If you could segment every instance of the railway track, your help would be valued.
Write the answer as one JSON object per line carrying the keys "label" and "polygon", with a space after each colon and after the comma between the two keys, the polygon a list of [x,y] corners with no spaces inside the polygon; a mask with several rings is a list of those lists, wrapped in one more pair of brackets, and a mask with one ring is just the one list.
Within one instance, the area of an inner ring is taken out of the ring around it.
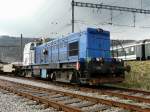
{"label": "railway track", "polygon": [[[100,97],[95,97],[88,95],[81,95],[74,93],[54,89],[50,89],[24,84],[19,83],[10,81],[2,80],[0,80],[0,86],[1,88],[14,93],[28,98],[44,104],[46,108],[47,107],[50,106],[56,108],[56,109],[61,110],[68,112],[90,112],[103,111],[108,110],[113,107],[116,108],[116,107],[121,109],[124,110],[124,109],[127,110],[143,112],[150,112],[150,99],[148,98],[150,95],[148,92],[144,93],[143,92],[141,96],[135,96],[127,94],[127,92],[127,91],[113,90],[102,90],[98,92],[99,96],[102,96]],[[124,99],[129,99],[133,102],[128,103],[126,102],[117,101],[117,100],[110,97],[110,96]],[[104,94],[109,96],[108,98],[105,96],[104,98]],[[135,104],[134,102],[138,102],[140,104]],[[147,98],[143,97],[143,95],[147,96]],[[130,92],[128,91],[128,93],[132,94]],[[141,105],[143,104],[147,106],[145,106]],[[84,91],[86,90],[85,88]],[[94,88],[93,91],[94,93]],[[117,92],[120,91],[119,93]]]}
{"label": "railway track", "polygon": [[114,96],[118,97],[132,100],[137,100],[135,101],[141,102],[150,103],[150,93],[149,91],[145,91],[132,89],[123,88],[115,87],[104,87],[101,89],[96,89],[85,87],[81,87],[80,90],[82,91],[86,91],[94,93],[97,93],[101,95],[103,94],[104,95]]}

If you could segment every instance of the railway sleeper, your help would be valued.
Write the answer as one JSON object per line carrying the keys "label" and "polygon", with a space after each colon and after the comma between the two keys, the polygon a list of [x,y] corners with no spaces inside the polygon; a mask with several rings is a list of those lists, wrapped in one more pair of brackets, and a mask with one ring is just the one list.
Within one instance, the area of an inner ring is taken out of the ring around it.
{"label": "railway sleeper", "polygon": [[[102,99],[99,99],[91,97],[85,96],[87,97],[75,94],[72,95],[72,96],[78,98],[82,99],[83,100],[87,100],[91,101],[96,103],[95,104],[99,102],[99,103],[108,105],[113,106],[121,107],[126,109],[139,111],[142,112],[149,112],[150,110],[146,108],[143,108],[139,106],[128,104],[126,104],[114,101],[110,101]],[[37,98],[35,99],[42,103],[43,102],[48,102],[48,105],[57,105],[58,109],[67,110],[73,108],[75,112],[76,111],[81,111],[80,109],[73,107],[68,106],[70,105],[65,105],[62,101],[61,103],[56,101],[50,100],[36,96],[34,96],[30,93],[24,93],[16,90],[17,92],[21,92],[19,93],[28,98],[30,98],[32,99]],[[3,86],[6,90],[8,89],[10,91],[15,90],[15,89],[8,87],[7,89],[7,85],[0,85]],[[63,96],[65,94],[65,92],[61,92],[63,93],[63,95],[59,95],[59,94],[56,96]],[[67,95],[71,96],[71,95],[71,93],[66,93]],[[80,104],[81,101],[80,101],[76,104]],[[55,93],[59,92],[61,91],[58,91]],[[13,86],[15,86],[14,84]]]}

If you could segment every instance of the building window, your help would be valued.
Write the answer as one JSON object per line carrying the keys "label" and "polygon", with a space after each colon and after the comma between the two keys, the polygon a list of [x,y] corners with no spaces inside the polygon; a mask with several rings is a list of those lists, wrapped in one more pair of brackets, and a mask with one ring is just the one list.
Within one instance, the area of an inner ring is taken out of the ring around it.
{"label": "building window", "polygon": [[79,47],[79,45],[78,40],[77,42],[69,43],[69,56],[74,56],[78,55]]}

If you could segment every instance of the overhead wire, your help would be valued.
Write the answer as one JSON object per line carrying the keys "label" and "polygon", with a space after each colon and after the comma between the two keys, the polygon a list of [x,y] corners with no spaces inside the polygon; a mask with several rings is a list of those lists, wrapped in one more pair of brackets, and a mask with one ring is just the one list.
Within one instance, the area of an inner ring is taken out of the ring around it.
{"label": "overhead wire", "polygon": [[[93,23],[91,24],[96,26],[103,25],[110,25],[118,27],[125,27],[136,28],[134,27],[138,28],[136,27],[141,28],[150,28],[150,26],[136,26],[135,23],[135,16],[134,19],[134,24],[132,25],[128,25],[115,23],[114,24],[113,20],[119,17],[124,13],[120,11],[120,13],[119,14],[115,14],[115,12],[113,12],[113,15],[111,11],[111,17],[109,17],[105,19],[103,19],[105,20],[97,23]],[[86,26],[90,24],[92,22],[87,21],[89,22],[87,22],[83,20],[75,20],[75,24],[76,23],[79,30],[81,30],[80,24],[86,25]],[[62,32],[62,30],[66,30],[64,29],[71,26],[71,22],[68,23],[64,23],[66,24],[61,25],[61,27],[57,28],[57,31],[59,31],[59,33],[61,29]],[[117,3],[118,1],[119,0],[115,0],[115,1],[111,3],[111,5]],[[69,14],[71,10],[71,6],[70,5],[67,12],[69,12]],[[61,18],[60,16],[58,20],[67,17],[63,15]],[[101,5],[102,4],[105,2],[101,1]],[[99,10],[102,12],[102,8],[101,10],[99,9],[98,8],[98,12]],[[140,1],[144,2],[142,0]],[[143,6],[143,4],[140,5]],[[60,25],[59,22],[58,24]],[[58,30],[59,28],[60,30]],[[108,22],[109,21],[111,22]]]}
{"label": "overhead wire", "polygon": [[[54,21],[52,22],[57,23],[59,23],[56,25],[59,25],[59,28],[55,27],[56,28],[52,30],[54,31],[49,34],[53,34],[55,36],[57,34],[59,34],[58,31],[60,32],[66,28],[70,26],[71,26],[71,22],[69,23],[64,23],[66,24],[62,23],[65,21],[61,21],[65,19],[65,18],[69,18],[68,17],[63,15],[60,17],[60,16]],[[70,5],[67,10],[67,12],[67,13],[64,14],[68,15],[66,14],[68,13],[69,15],[71,10],[69,9],[71,9],[71,5]],[[70,4],[71,2],[73,0],[70,0]],[[53,33],[54,32],[56,33]]]}
{"label": "overhead wire", "polygon": [[[137,14],[133,13],[133,26],[131,25],[124,25],[118,24],[114,24],[112,20],[115,18],[118,18],[121,14],[122,16],[122,13],[116,14],[118,15],[113,15],[111,10],[110,13],[111,16],[103,21],[103,22],[109,21],[110,19],[110,23],[108,22],[108,25],[112,25],[112,24],[117,26],[124,27],[135,27],[136,25],[135,26],[136,19],[136,15]],[[139,26],[139,28],[149,28],[150,26],[145,27],[143,26]],[[111,4],[118,2],[117,1],[117,0],[116,1]],[[141,0],[141,2],[142,2],[142,1]],[[100,24],[101,24],[101,23],[100,22]]]}

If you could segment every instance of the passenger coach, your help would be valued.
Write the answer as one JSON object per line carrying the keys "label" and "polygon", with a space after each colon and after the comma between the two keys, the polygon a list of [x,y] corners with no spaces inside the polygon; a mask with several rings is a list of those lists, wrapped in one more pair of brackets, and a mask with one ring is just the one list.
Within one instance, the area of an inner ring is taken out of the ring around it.
{"label": "passenger coach", "polygon": [[112,46],[111,49],[112,57],[125,60],[149,60],[150,58],[150,40],[140,40],[142,41],[138,41],[130,43],[120,45]]}

